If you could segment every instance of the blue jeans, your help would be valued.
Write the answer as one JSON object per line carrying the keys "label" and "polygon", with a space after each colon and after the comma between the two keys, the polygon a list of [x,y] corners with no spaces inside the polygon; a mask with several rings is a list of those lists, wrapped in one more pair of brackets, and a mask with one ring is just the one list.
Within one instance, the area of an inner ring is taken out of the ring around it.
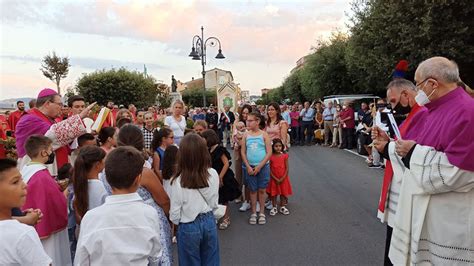
{"label": "blue jeans", "polygon": [[193,222],[185,223],[180,223],[178,227],[177,240],[179,264],[184,266],[193,265],[191,266],[198,265],[220,265],[219,248],[216,222],[212,212],[199,214]]}

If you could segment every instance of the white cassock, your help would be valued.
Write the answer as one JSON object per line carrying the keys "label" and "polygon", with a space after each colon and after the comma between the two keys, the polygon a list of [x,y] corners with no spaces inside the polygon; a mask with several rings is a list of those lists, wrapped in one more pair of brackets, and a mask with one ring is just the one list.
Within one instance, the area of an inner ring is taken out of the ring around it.
{"label": "white cassock", "polygon": [[394,265],[418,264],[423,265],[474,265],[474,172],[460,169],[449,162],[445,153],[437,151],[433,147],[418,145],[414,148],[410,161],[410,169],[405,168],[400,158],[395,152],[395,143],[389,143],[389,152],[395,175],[399,174],[403,176],[391,242],[389,257]]}

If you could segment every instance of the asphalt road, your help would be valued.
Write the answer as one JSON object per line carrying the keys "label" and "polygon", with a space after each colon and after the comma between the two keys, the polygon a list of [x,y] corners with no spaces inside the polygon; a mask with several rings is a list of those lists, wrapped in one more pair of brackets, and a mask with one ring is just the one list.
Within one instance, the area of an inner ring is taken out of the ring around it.
{"label": "asphalt road", "polygon": [[318,146],[297,146],[290,149],[290,175],[294,194],[290,199],[288,207],[291,213],[288,217],[281,214],[271,217],[267,214],[267,225],[248,225],[249,212],[243,213],[238,211],[239,204],[231,203],[231,225],[226,231],[219,231],[221,265],[382,265],[385,239],[385,228],[376,217],[376,212],[383,172],[379,169],[369,169],[361,158],[346,151]]}

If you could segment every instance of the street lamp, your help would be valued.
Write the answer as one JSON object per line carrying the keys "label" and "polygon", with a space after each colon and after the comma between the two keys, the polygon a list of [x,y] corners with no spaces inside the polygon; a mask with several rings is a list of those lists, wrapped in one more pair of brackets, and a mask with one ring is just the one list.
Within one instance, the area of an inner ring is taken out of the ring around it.
{"label": "street lamp", "polygon": [[206,107],[207,103],[206,102],[206,96],[205,77],[206,51],[206,46],[210,46],[212,47],[216,46],[216,41],[219,46],[218,53],[215,58],[218,59],[223,59],[225,58],[222,53],[221,44],[219,39],[215,37],[209,37],[204,42],[204,29],[201,25],[201,36],[195,35],[192,40],[192,50],[188,57],[192,57],[192,60],[201,60],[202,67],[203,87],[204,85],[203,96],[203,107]]}

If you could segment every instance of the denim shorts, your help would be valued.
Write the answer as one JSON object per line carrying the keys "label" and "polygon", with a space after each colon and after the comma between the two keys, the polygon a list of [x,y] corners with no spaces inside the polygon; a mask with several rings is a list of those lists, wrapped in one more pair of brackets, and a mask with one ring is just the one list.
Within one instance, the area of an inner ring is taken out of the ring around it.
{"label": "denim shorts", "polygon": [[[266,189],[268,185],[270,178],[270,168],[268,163],[264,165],[264,166],[258,173],[257,175],[249,175],[248,173],[245,165],[243,165],[243,173],[245,176],[245,184],[249,189],[250,191],[255,192],[259,189]],[[253,167],[255,166],[250,165]]]}

